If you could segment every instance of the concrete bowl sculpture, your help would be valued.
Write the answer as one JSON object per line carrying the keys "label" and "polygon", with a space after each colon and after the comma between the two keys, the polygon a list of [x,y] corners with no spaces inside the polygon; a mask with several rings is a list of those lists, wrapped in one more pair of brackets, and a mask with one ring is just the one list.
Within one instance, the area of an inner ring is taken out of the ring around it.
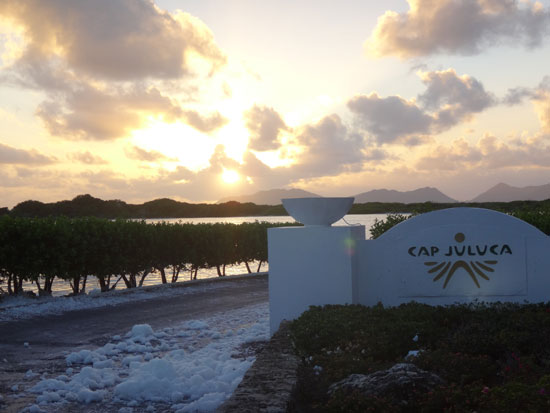
{"label": "concrete bowl sculpture", "polygon": [[309,198],[294,198],[282,199],[282,203],[287,212],[297,221],[307,226],[329,226],[343,217],[350,209],[354,201],[353,197],[313,197]]}

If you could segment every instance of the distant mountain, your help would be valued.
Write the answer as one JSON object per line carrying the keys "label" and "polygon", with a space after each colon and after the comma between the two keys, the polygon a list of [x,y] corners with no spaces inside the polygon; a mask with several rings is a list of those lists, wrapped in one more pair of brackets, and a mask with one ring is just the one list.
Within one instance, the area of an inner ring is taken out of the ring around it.
{"label": "distant mountain", "polygon": [[218,201],[218,203],[222,203],[230,201],[236,201],[242,203],[246,203],[251,202],[257,205],[277,205],[281,204],[281,199],[286,198],[318,197],[319,195],[299,189],[271,189],[273,190],[261,191],[248,195],[234,196],[226,197]]}
{"label": "distant mountain", "polygon": [[502,183],[500,183],[473,199],[472,202],[508,202],[518,200],[533,200],[538,201],[550,199],[550,184],[541,185],[539,186],[517,187],[512,186]]}
{"label": "distant mountain", "polygon": [[398,203],[420,203],[424,202],[447,203],[455,203],[457,201],[447,196],[435,188],[426,187],[410,191],[406,191],[402,192],[394,190],[380,189],[359,194],[355,196],[355,203],[378,202],[389,203],[393,202]]}

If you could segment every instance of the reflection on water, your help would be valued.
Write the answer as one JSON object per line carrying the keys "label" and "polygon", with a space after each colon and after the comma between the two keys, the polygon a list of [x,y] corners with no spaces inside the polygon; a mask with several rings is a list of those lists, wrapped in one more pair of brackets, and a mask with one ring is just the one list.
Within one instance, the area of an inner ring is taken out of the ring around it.
{"label": "reflection on water", "polygon": [[[53,283],[52,288],[52,296],[61,296],[69,294],[72,292],[69,282],[56,278]],[[225,272],[227,276],[234,275],[248,274],[245,264],[226,266]],[[162,283],[160,272],[156,271],[147,275],[143,283],[143,286],[157,285]],[[216,268],[210,268],[208,269],[200,268],[197,274],[197,279],[215,278],[218,277]],[[95,276],[88,276],[86,287],[86,293],[99,288],[99,284]],[[179,273],[178,282],[191,280],[191,276],[190,271],[183,271]],[[34,284],[28,283],[24,283],[24,289],[33,291],[38,293]],[[258,262],[253,262],[248,264],[252,271],[256,271],[258,266]],[[117,290],[126,288],[123,280],[120,280],[116,288]],[[261,266],[260,272],[264,272],[268,271],[268,264],[264,262]],[[111,280],[112,284],[119,279],[114,277]],[[171,279],[171,273],[167,273],[167,279]]]}
{"label": "reflection on water", "polygon": [[[291,216],[261,216],[259,217],[218,217],[196,218],[178,218],[156,219],[146,219],[145,221],[149,223],[163,222],[174,223],[231,223],[235,224],[248,223],[252,223],[257,221],[264,222],[277,223],[296,222]],[[342,219],[335,223],[336,226],[359,225],[365,225],[366,229],[366,237],[370,238],[369,228],[373,225],[376,219],[380,220],[386,218],[387,214],[360,214],[356,215],[347,215]],[[52,288],[53,296],[61,296],[71,293],[71,289],[69,283],[59,279],[55,279]],[[247,270],[244,264],[226,266],[226,275],[231,275],[246,274]],[[206,269],[203,268],[198,270],[197,279],[213,278],[218,277],[216,268]],[[159,272],[153,272],[146,277],[143,286],[156,285],[161,283],[161,277]],[[86,290],[89,291],[99,288],[98,283],[95,277],[88,277]],[[190,274],[188,270],[180,273],[178,281],[186,281],[190,279]],[[24,289],[33,291],[37,293],[35,285],[30,283],[24,283]],[[260,271],[268,271],[268,264],[263,262]],[[254,271],[258,268],[258,262],[250,264],[250,268]],[[122,280],[117,284],[117,289],[124,289],[125,286]]]}
{"label": "reflection on water", "polygon": [[[145,221],[149,223],[163,222],[174,223],[191,223],[195,224],[200,223],[231,223],[235,224],[248,223],[252,223],[257,221],[264,222],[277,223],[296,222],[291,216],[256,216],[254,217],[217,217],[195,218],[178,218],[156,219],[146,219]],[[358,214],[354,215],[347,215],[342,219],[332,225],[338,226],[357,225],[365,225],[367,232],[367,238],[370,237],[369,229],[374,223],[377,218],[379,220],[387,218],[387,214]]]}

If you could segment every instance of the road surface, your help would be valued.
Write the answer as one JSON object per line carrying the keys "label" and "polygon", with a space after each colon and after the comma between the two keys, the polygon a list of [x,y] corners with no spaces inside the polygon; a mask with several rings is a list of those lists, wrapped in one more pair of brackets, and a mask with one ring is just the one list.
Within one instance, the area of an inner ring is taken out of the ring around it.
{"label": "road surface", "polygon": [[268,301],[268,287],[267,274],[233,279],[229,278],[217,281],[223,283],[223,288],[202,291],[200,284],[183,287],[182,291],[195,288],[194,292],[188,291],[180,296],[161,296],[157,298],[130,302],[99,308],[73,311],[58,315],[41,316],[26,320],[16,320],[9,322],[0,322],[0,395],[3,395],[4,404],[0,404],[0,410],[8,412],[17,412],[34,401],[30,399],[8,400],[6,395],[10,394],[13,383],[20,382],[28,370],[41,373],[60,374],[66,369],[65,354],[83,349],[93,349],[105,345],[114,335],[127,333],[135,324],[148,324],[155,330],[188,320],[200,318]]}

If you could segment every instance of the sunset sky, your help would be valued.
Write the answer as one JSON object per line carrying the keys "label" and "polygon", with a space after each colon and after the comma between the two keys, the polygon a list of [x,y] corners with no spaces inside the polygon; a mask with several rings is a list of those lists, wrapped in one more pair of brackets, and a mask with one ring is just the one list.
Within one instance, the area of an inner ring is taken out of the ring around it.
{"label": "sunset sky", "polygon": [[431,185],[457,200],[468,200],[501,181],[518,187],[550,183],[550,0],[389,0],[385,1],[279,0],[1,0],[0,5],[0,206],[12,206],[29,198],[49,203],[87,193],[97,197],[136,203],[164,197],[191,202],[214,202],[223,197],[276,188],[301,188],[326,196],[345,196],[380,188],[408,190]]}

